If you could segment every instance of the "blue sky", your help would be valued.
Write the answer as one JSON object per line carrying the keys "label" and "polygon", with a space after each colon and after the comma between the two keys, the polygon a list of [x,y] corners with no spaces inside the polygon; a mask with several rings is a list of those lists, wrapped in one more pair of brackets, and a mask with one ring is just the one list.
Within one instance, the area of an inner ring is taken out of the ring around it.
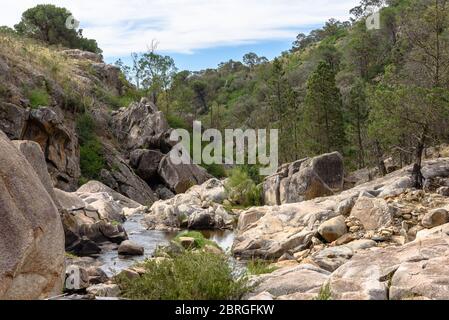
{"label": "blue sky", "polygon": [[94,0],[15,0],[2,3],[0,14],[0,24],[12,26],[19,21],[22,12],[38,4],[49,3],[69,9],[80,23],[86,37],[96,39],[103,50],[106,61],[113,62],[120,57],[125,61],[129,61],[130,52],[144,52],[155,39],[158,43],[157,52],[174,57],[179,69],[198,70],[215,66],[219,63],[230,59],[239,60],[246,52],[253,52],[271,59],[289,48],[299,32],[307,32],[322,25],[330,18],[345,20],[349,19],[349,10],[358,4],[361,0]]}

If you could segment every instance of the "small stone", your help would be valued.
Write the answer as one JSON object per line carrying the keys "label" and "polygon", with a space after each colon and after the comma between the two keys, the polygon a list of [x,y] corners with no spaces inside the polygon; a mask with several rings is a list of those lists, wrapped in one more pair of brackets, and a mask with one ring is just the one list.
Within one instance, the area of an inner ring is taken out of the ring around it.
{"label": "small stone", "polygon": [[401,217],[403,217],[403,219],[408,220],[412,219],[412,215],[410,214],[405,214]]}
{"label": "small stone", "polygon": [[335,241],[334,240],[333,245],[338,246],[340,246],[351,242],[355,240],[356,239],[353,234],[347,233]]}
{"label": "small stone", "polygon": [[353,226],[348,230],[352,233],[355,233],[359,231],[360,231],[361,228],[358,226]]}
{"label": "small stone", "polygon": [[206,252],[214,254],[219,255],[223,254],[223,251],[219,248],[213,245],[205,245],[204,250]]}
{"label": "small stone", "polygon": [[437,189],[437,193],[440,195],[444,196],[445,197],[449,197],[449,187],[439,187],[441,188]]}
{"label": "small stone", "polygon": [[136,271],[129,269],[125,269],[120,272],[119,276],[123,276],[128,277],[126,278],[133,280],[133,279],[137,279],[141,276]]}
{"label": "small stone", "polygon": [[310,249],[306,249],[306,250],[301,251],[294,254],[294,258],[298,261],[299,261],[305,258],[309,255],[311,251]]}

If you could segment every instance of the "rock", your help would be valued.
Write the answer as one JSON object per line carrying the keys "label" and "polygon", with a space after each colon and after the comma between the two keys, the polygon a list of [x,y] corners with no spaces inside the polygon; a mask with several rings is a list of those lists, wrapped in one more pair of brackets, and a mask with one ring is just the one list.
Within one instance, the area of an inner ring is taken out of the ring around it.
{"label": "rock", "polygon": [[308,299],[312,299],[318,295],[321,288],[328,278],[330,273],[314,266],[306,264],[301,264],[296,266],[280,269],[270,274],[259,276],[254,280],[255,284],[255,288],[246,298],[251,299],[258,296],[262,293],[267,294],[267,293],[274,297],[279,297],[283,295],[284,299],[289,299],[285,296],[296,294],[307,294]]}
{"label": "rock", "polygon": [[89,283],[92,284],[99,284],[106,283],[109,279],[109,278],[105,272],[99,267],[91,266],[93,267],[90,267],[86,270],[89,278]]}
{"label": "rock", "polygon": [[196,193],[201,201],[207,202],[211,202],[221,204],[227,199],[227,194],[225,186],[225,182],[215,178],[213,178],[200,185],[195,185],[187,191],[192,194]]}
{"label": "rock", "polygon": [[169,155],[166,155],[159,164],[158,173],[165,185],[169,187],[173,191],[178,194],[186,191],[194,185],[201,184],[212,178],[205,169],[198,166],[194,164],[183,164],[177,165],[173,164],[171,160]]}
{"label": "rock", "polygon": [[195,248],[195,239],[191,237],[180,237],[179,239],[179,243],[186,249],[191,249]]}
{"label": "rock", "polygon": [[441,209],[436,209],[429,212],[425,214],[422,220],[422,225],[427,228],[432,228],[445,224],[449,222],[449,213],[447,210],[440,208]]}
{"label": "rock", "polygon": [[351,249],[355,252],[362,250],[363,250],[378,246],[377,245],[377,243],[375,241],[367,239],[359,239],[361,240],[356,240],[349,243],[345,245],[347,247]]}
{"label": "rock", "polygon": [[[412,287],[414,282],[410,281],[409,286],[410,290],[401,290],[407,287],[405,283],[412,279],[423,283],[427,293],[423,292],[423,296],[431,295],[445,286],[438,283],[443,276],[442,272],[446,275],[447,270],[442,264],[438,270],[432,267],[430,272],[425,271],[421,273],[407,273],[413,267],[416,271],[423,266],[426,262],[446,258],[449,252],[448,238],[446,234],[444,237],[427,236],[399,247],[379,248],[375,250],[365,250],[355,254],[352,259],[333,272],[329,280],[333,299],[378,300],[388,300],[389,292],[388,283],[391,278],[392,288],[395,284],[393,280],[397,271],[401,271],[398,276],[396,284],[398,291],[391,290],[390,293],[402,297],[414,293]],[[445,289],[447,294],[449,290]]]}
{"label": "rock", "polygon": [[25,158],[9,140],[4,133],[0,131],[0,235],[0,299],[41,299],[60,294],[62,288],[64,268],[64,235],[61,220],[56,206],[33,168]]}
{"label": "rock", "polygon": [[328,242],[332,242],[343,236],[348,231],[346,226],[345,219],[343,216],[338,216],[327,221],[320,225],[318,229],[318,233]]}
{"label": "rock", "polygon": [[118,95],[122,95],[124,88],[124,83],[121,78],[121,70],[117,66],[100,62],[91,63],[90,68],[93,74],[102,84],[107,86],[109,90],[113,92]]}
{"label": "rock", "polygon": [[91,60],[91,61],[100,63],[103,62],[101,55],[94,53],[77,49],[71,49],[67,50],[64,50],[61,52],[71,58],[79,60]]}
{"label": "rock", "polygon": [[157,185],[154,190],[158,198],[162,200],[168,200],[174,197],[175,195],[172,191],[163,185]]}
{"label": "rock", "polygon": [[214,254],[219,255],[223,254],[223,251],[219,248],[213,245],[205,245],[204,250],[206,252]]}
{"label": "rock", "polygon": [[76,132],[74,124],[65,124],[62,116],[57,114],[54,110],[46,107],[42,107],[31,111],[27,122],[25,131],[21,139],[36,141],[44,152],[49,172],[55,187],[67,191],[72,191],[76,189],[81,172],[79,165],[79,146]]}
{"label": "rock", "polygon": [[339,246],[347,244],[357,239],[352,234],[348,233],[345,234],[333,242],[332,244],[336,246]]}
{"label": "rock", "polygon": [[8,138],[13,140],[22,139],[24,134],[26,123],[28,119],[29,115],[29,111],[16,105],[4,102],[0,102],[0,128],[8,137]]}
{"label": "rock", "polygon": [[126,197],[100,182],[92,180],[85,184],[80,187],[77,191],[77,193],[83,193],[81,194],[92,193],[106,193],[115,201],[123,207],[130,208],[137,208],[141,207],[141,204]]}
{"label": "rock", "polygon": [[437,191],[437,193],[443,196],[448,197],[449,197],[449,187],[440,187]]}
{"label": "rock", "polygon": [[370,198],[362,196],[357,201],[354,207],[351,212],[351,216],[359,220],[362,224],[365,230],[376,230],[382,227],[387,227],[391,225],[393,217],[392,211],[389,207],[385,200],[376,198]]}
{"label": "rock", "polygon": [[164,154],[157,150],[150,150],[138,149],[133,151],[130,155],[130,164],[135,170],[138,176],[147,182],[150,183],[155,180],[158,176],[158,172],[159,164],[163,158]]}
{"label": "rock", "polygon": [[265,204],[270,205],[275,205],[305,201],[324,196],[332,195],[334,191],[340,191],[343,186],[343,177],[344,171],[342,157],[338,152],[323,155],[310,159],[305,159],[299,160],[291,164],[281,166],[278,170],[277,174],[267,178],[264,182],[263,187]]}
{"label": "rock", "polygon": [[168,200],[162,200],[155,202],[149,211],[144,220],[148,228],[160,230],[175,230],[184,227],[197,230],[210,229],[220,229],[231,228],[235,219],[224,209],[222,205],[207,201],[203,201],[203,199],[220,199],[215,190],[221,187],[213,188],[209,188],[206,186],[194,186],[184,194],[180,194]]}
{"label": "rock", "polygon": [[117,192],[128,198],[133,200],[141,205],[150,206],[158,199],[156,195],[146,182],[136,175],[132,169],[115,149],[112,145],[103,144],[106,162],[109,169],[110,170],[104,169],[100,172],[100,178],[103,183]]}
{"label": "rock", "polygon": [[146,99],[142,99],[139,103],[133,103],[127,108],[122,108],[112,116],[112,130],[119,141],[127,150],[146,149],[160,149],[165,153],[170,150],[162,150],[167,148],[167,144],[165,140],[169,131],[169,126],[163,113],[157,110],[157,107]]}
{"label": "rock", "polygon": [[98,285],[91,286],[86,289],[86,292],[97,297],[119,297],[121,292],[119,286],[115,284],[96,284]]}
{"label": "rock", "polygon": [[273,299],[274,297],[268,292],[263,292],[259,294],[251,297],[247,300],[254,301],[266,301],[275,300]]}
{"label": "rock", "polygon": [[133,256],[142,255],[144,254],[144,247],[141,246],[129,240],[126,240],[121,243],[118,249],[118,254],[123,255],[129,255]]}
{"label": "rock", "polygon": [[131,280],[136,279],[138,279],[140,276],[141,275],[137,272],[133,270],[129,269],[124,269],[119,273],[118,277],[125,277]]}
{"label": "rock", "polygon": [[353,257],[354,251],[350,247],[344,246],[338,247],[330,247],[320,251],[313,255],[311,259],[321,268],[328,271],[332,272],[337,269],[342,265],[349,261]]}
{"label": "rock", "polygon": [[392,300],[400,300],[421,297],[434,300],[447,300],[449,297],[449,280],[447,276],[449,269],[449,257],[445,256],[422,261],[404,263],[400,265],[391,280],[390,294],[389,297]]}
{"label": "rock", "polygon": [[90,286],[89,285],[89,276],[87,271],[85,268],[75,265],[71,265],[66,268],[65,290],[70,291],[79,291],[85,289]]}
{"label": "rock", "polygon": [[41,181],[48,193],[50,195],[57,206],[59,205],[58,201],[54,192],[53,185],[50,175],[49,175],[43,151],[41,149],[40,145],[35,142],[31,141],[13,141],[13,143],[17,148],[25,157],[30,164],[31,164]]}

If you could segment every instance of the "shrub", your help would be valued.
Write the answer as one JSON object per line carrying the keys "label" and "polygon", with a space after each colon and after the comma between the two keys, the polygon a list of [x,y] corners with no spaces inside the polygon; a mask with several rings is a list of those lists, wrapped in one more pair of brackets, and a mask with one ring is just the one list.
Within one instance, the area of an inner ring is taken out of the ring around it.
{"label": "shrub", "polygon": [[180,117],[173,114],[167,114],[166,117],[168,123],[171,128],[176,129],[183,129],[188,130],[190,129],[188,125],[185,121],[185,120]]}
{"label": "shrub", "polygon": [[49,106],[50,102],[50,97],[46,89],[41,88],[37,88],[31,90],[27,92],[27,96],[29,100],[30,104],[30,105],[33,109],[37,108],[41,106]]}
{"label": "shrub", "polygon": [[82,175],[84,179],[82,180],[91,179],[98,179],[100,171],[105,167],[105,163],[103,147],[101,143],[95,135],[95,124],[90,114],[86,113],[78,117],[77,122],[77,130],[79,138],[80,148],[80,166]]}
{"label": "shrub", "polygon": [[331,300],[331,295],[330,284],[327,284],[321,288],[319,293],[317,297],[313,300]]}
{"label": "shrub", "polygon": [[180,240],[178,240],[182,237],[187,237],[194,238],[195,240],[195,248],[199,248],[199,249],[203,248],[207,245],[210,245],[218,247],[218,245],[213,241],[206,239],[202,233],[197,231],[183,231],[176,236],[173,241],[179,244]]}
{"label": "shrub", "polygon": [[201,166],[206,169],[208,173],[217,178],[223,178],[227,176],[226,171],[223,165],[217,164],[209,164],[211,165],[202,164]]}
{"label": "shrub", "polygon": [[235,204],[245,206],[257,206],[261,204],[262,187],[254,182],[245,171],[240,168],[236,168],[231,171],[225,187],[231,199]]}
{"label": "shrub", "polygon": [[239,299],[250,289],[246,278],[233,278],[232,270],[225,256],[202,252],[185,251],[185,252],[176,256],[172,259],[166,259],[158,262],[151,260],[144,262],[142,266],[148,271],[137,279],[131,279],[125,276],[120,275],[115,278],[120,287],[124,298],[136,300],[232,300]]}
{"label": "shrub", "polygon": [[263,260],[252,260],[248,262],[247,267],[248,273],[251,275],[257,275],[266,274],[274,272],[274,271],[278,269],[276,267],[271,265],[271,262]]}

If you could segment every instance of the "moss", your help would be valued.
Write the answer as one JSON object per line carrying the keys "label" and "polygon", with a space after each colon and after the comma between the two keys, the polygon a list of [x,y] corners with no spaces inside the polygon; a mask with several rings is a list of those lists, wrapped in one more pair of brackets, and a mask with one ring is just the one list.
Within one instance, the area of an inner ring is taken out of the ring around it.
{"label": "moss", "polygon": [[147,272],[137,279],[130,279],[125,276],[118,275],[115,280],[119,285],[122,292],[122,297],[135,300],[230,300],[239,299],[251,289],[246,278],[235,278],[231,268],[225,256],[202,252],[185,251],[185,252],[176,256],[172,259],[167,259],[157,262],[153,260],[147,261],[141,265]]}
{"label": "moss", "polygon": [[35,88],[26,92],[27,97],[30,103],[31,108],[35,109],[42,106],[49,106],[50,104],[51,99],[46,89],[42,88]]}

